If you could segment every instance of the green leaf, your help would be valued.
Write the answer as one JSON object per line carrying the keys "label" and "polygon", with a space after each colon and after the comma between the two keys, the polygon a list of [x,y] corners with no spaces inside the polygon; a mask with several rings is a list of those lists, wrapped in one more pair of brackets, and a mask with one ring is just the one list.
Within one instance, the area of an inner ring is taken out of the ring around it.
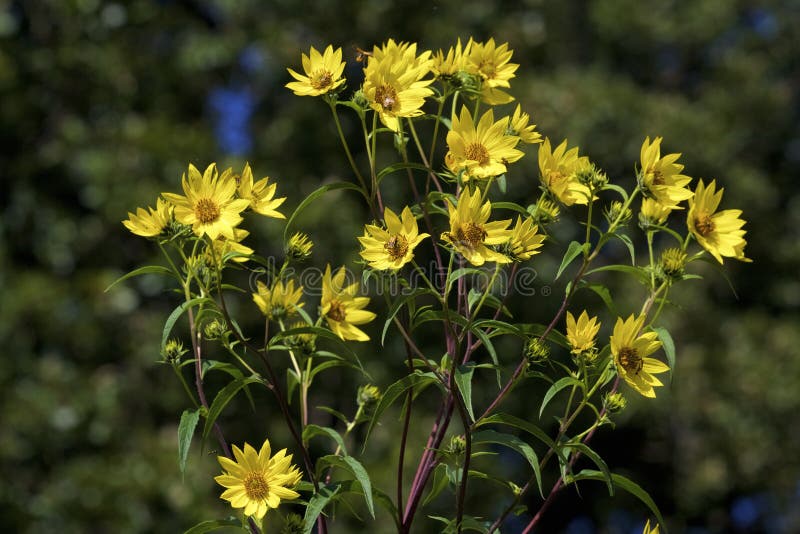
{"label": "green leaf", "polygon": [[603,475],[609,490],[609,495],[614,496],[614,489],[612,479],[612,475],[606,463],[599,454],[584,443],[576,443],[574,444],[569,444],[566,448],[577,451],[583,454],[593,461]]}
{"label": "green leaf", "polygon": [[523,456],[529,463],[532,467],[540,494],[543,498],[541,476],[538,458],[534,450],[526,443],[516,436],[510,434],[500,433],[493,430],[483,430],[473,434],[473,447],[482,443],[493,443],[505,446],[514,450]]}
{"label": "green leaf", "polygon": [[485,270],[477,268],[471,267],[465,267],[454,270],[451,273],[448,280],[448,284],[446,290],[449,294],[453,284],[460,278],[467,275],[476,275],[488,281],[490,276]]}
{"label": "green leaf", "polygon": [[447,475],[447,465],[443,463],[439,463],[436,467],[434,473],[433,482],[427,495],[422,502],[422,506],[424,507],[438,496],[444,489],[448,487],[449,482],[449,478]]}
{"label": "green leaf", "polygon": [[387,318],[384,324],[381,336],[381,345],[384,345],[385,337],[389,327],[397,313],[410,301],[415,299],[419,296],[425,294],[431,294],[432,292],[426,288],[417,288],[408,295],[394,301],[391,307]]}
{"label": "green leaf", "polygon": [[191,411],[187,410],[182,412],[178,430],[178,463],[180,471],[183,477],[185,471],[185,467],[191,442],[199,419],[199,409]]}
{"label": "green leaf", "polygon": [[395,172],[407,169],[423,171],[426,175],[428,172],[428,168],[421,164],[410,162],[400,162],[388,166],[381,170],[377,175],[378,184],[387,176]]}
{"label": "green leaf", "polygon": [[332,428],[319,426],[314,424],[309,424],[304,429],[302,435],[302,441],[305,442],[309,441],[312,437],[320,435],[327,436],[332,438],[345,456],[347,452],[343,439],[339,433]]}
{"label": "green leaf", "polygon": [[[640,486],[631,480],[624,476],[612,473],[611,478],[615,487],[621,488],[636,497],[652,511],[663,531],[666,533],[665,523],[661,514],[657,506],[648,493]],[[576,482],[582,480],[594,480],[605,481],[605,476],[601,471],[584,469],[580,472],[570,477],[565,483]]]}
{"label": "green leaf", "polygon": [[610,292],[608,288],[601,284],[595,284],[587,283],[583,279],[580,287],[588,289],[597,294],[603,301],[610,312],[615,316],[619,316],[615,306]]}
{"label": "green leaf", "polygon": [[658,337],[661,342],[665,352],[670,369],[674,371],[676,358],[674,342],[669,332],[664,327],[657,327],[652,329],[657,333]]}
{"label": "green leaf", "polygon": [[166,344],[172,329],[179,318],[187,309],[203,301],[209,301],[210,299],[203,297],[198,297],[184,302],[174,309],[166,321],[162,334],[161,349],[163,350]]}
{"label": "green leaf", "polygon": [[357,191],[367,198],[367,193],[355,184],[347,182],[335,182],[337,183],[327,184],[322,186],[314,191],[303,200],[288,219],[285,226],[284,235],[284,242],[287,241],[290,227],[295,218],[309,205],[315,200],[327,192],[331,191],[344,189]]}
{"label": "green leaf", "polygon": [[207,437],[214,423],[222,411],[225,407],[243,387],[253,383],[261,383],[261,378],[249,377],[234,380],[227,384],[223,389],[219,391],[208,411],[203,432],[203,439]]}
{"label": "green leaf", "polygon": [[317,519],[320,514],[329,501],[337,494],[341,487],[339,483],[332,484],[320,487],[319,491],[314,494],[306,507],[304,518],[304,534],[311,534]]}
{"label": "green leaf", "polygon": [[499,189],[502,194],[505,194],[507,191],[507,183],[506,176],[507,175],[503,174],[496,178],[497,183]]}
{"label": "green leaf", "polygon": [[368,473],[360,462],[352,456],[347,456],[327,455],[318,459],[318,470],[320,465],[331,465],[342,469],[350,473],[361,486],[368,510],[373,518],[375,517],[371,482]]}
{"label": "green leaf", "polygon": [[203,534],[223,528],[230,527],[236,527],[236,530],[241,531],[248,531],[242,527],[241,520],[232,518],[228,519],[218,520],[210,520],[204,521],[185,531],[184,534]]}
{"label": "green leaf", "polygon": [[365,434],[363,448],[366,448],[366,444],[373,428],[384,411],[393,404],[396,399],[410,388],[415,387],[423,388],[433,383],[438,382],[436,378],[428,374],[420,374],[414,373],[407,376],[397,381],[388,387],[383,394],[375,409]]}
{"label": "green leaf", "polygon": [[539,415],[540,419],[544,410],[548,404],[559,391],[571,385],[584,388],[583,382],[573,377],[568,376],[560,379],[553,384],[548,390],[544,396],[540,408]]}
{"label": "green leaf", "polygon": [[454,379],[463,399],[470,418],[470,423],[475,420],[472,404],[472,386],[471,382],[475,368],[474,364],[467,364],[456,367]]}
{"label": "green leaf", "polygon": [[569,245],[567,250],[563,258],[560,266],[556,274],[555,279],[558,279],[566,267],[578,256],[585,251],[588,251],[588,244],[584,244],[577,241],[572,241]]}
{"label": "green leaf", "polygon": [[515,203],[509,202],[492,202],[491,206],[492,210],[499,209],[507,209],[512,210],[524,216],[530,215],[529,211],[523,207]]}
{"label": "green leaf", "polygon": [[639,267],[624,265],[615,264],[603,266],[593,269],[586,273],[586,276],[599,272],[608,271],[617,271],[632,275],[636,277],[645,284],[649,284],[650,280],[650,275],[646,269]]}
{"label": "green leaf", "polygon": [[494,346],[489,337],[482,329],[473,327],[471,330],[476,337],[480,340],[486,349],[490,356],[494,365],[498,389],[502,387],[501,380],[501,374],[499,360]]}
{"label": "green leaf", "polygon": [[515,427],[528,433],[540,440],[545,445],[549,448],[555,449],[555,443],[544,431],[537,426],[525,420],[509,414],[503,413],[497,413],[476,422],[475,426],[478,427],[489,424],[503,424]]}
{"label": "green leaf", "polygon": [[635,267],[635,250],[634,245],[630,238],[624,234],[620,234],[616,233],[612,234],[612,235],[624,243],[628,249],[630,255],[631,261],[631,265]]}
{"label": "green leaf", "polygon": [[177,279],[173,271],[163,266],[145,266],[127,273],[114,281],[109,286],[105,288],[104,292],[107,292],[121,282],[133,277],[148,274],[162,274],[170,276]]}

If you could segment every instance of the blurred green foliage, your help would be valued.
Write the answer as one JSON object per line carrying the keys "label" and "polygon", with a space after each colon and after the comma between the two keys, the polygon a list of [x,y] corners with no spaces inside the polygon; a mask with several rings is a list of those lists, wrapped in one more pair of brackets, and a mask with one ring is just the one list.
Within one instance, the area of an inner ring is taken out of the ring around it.
{"label": "blurred green foliage", "polygon": [[[178,532],[202,519],[228,516],[211,476],[217,472],[213,449],[195,447],[185,481],[177,470],[177,423],[186,400],[168,368],[157,363],[161,324],[176,303],[160,280],[146,277],[103,291],[121,273],[157,258],[150,244],[127,233],[120,222],[136,206],[152,205],[160,191],[176,190],[186,162],[239,166],[249,159],[257,176],[272,175],[291,208],[323,182],[350,177],[325,105],[285,91],[286,66],[296,67],[308,46],[341,45],[349,56],[348,77],[358,80],[355,46],[366,48],[389,37],[419,41],[422,48],[448,47],[458,37],[508,41],[521,68],[511,90],[545,135],[577,144],[615,180],[631,180],[643,136],[664,135],[665,150],[682,152],[688,175],[718,179],[726,189],[724,207],[743,208],[752,265],[725,265],[732,288],[711,264],[705,270],[706,280],[678,290],[666,319],[678,346],[678,362],[669,392],[653,403],[632,402],[616,431],[599,435],[595,444],[614,468],[630,470],[662,507],[676,533],[695,525],[709,532],[790,532],[800,529],[800,436],[796,406],[800,405],[800,185],[800,65],[800,15],[794,0],[638,0],[512,1],[494,4],[477,0],[425,2],[315,2],[312,9],[298,1],[154,0],[0,0],[0,149],[3,187],[0,196],[0,472],[0,530],[12,532]],[[356,198],[339,193],[320,200],[298,222],[316,240],[315,261],[354,259],[354,236],[367,216]],[[609,500],[589,486],[556,502],[547,531],[561,531],[577,512],[612,531],[642,522],[645,511],[623,498]],[[279,424],[230,420],[225,428],[233,442],[283,439]],[[537,181],[534,153],[512,169],[511,196],[533,198]],[[262,255],[281,254],[281,226],[259,222],[250,244]],[[356,399],[338,399],[338,391],[355,379],[333,374],[318,403],[352,409]],[[381,359],[401,351],[390,341],[384,355],[362,355],[376,383],[386,385],[391,372]],[[557,295],[563,288],[552,282],[556,259],[542,257],[537,281]],[[395,453],[390,434],[374,436],[373,463]],[[394,473],[385,472],[375,482],[389,488]],[[536,306],[547,308],[557,303],[539,293]],[[429,422],[421,421],[415,431],[422,437]]]}

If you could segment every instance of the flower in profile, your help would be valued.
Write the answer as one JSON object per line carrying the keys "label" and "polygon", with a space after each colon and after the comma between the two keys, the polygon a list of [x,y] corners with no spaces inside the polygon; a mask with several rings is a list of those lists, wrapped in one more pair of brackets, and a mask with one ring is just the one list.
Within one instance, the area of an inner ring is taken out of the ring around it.
{"label": "flower in profile", "polygon": [[518,104],[512,116],[508,119],[509,121],[506,132],[507,135],[511,135],[519,137],[520,141],[527,144],[534,144],[542,142],[541,134],[535,130],[536,124],[529,125],[530,118],[529,114],[522,112],[520,104]]}
{"label": "flower in profile", "polygon": [[137,208],[136,215],[128,211],[128,219],[121,222],[133,233],[143,237],[156,237],[160,235],[169,224],[173,216],[173,208],[170,204],[159,197],[155,209],[148,207],[147,210],[141,208]]}
{"label": "flower in profile", "polygon": [[218,455],[218,460],[223,470],[223,474],[215,477],[215,481],[226,489],[221,495],[222,499],[229,501],[233,508],[244,508],[244,514],[261,520],[270,508],[277,508],[282,500],[293,500],[300,496],[293,488],[300,482],[302,476],[297,467],[291,464],[292,454],[286,455],[286,449],[281,450],[271,457],[270,441],[266,440],[258,452],[246,442],[243,451],[234,444],[232,448],[235,460]]}
{"label": "flower in profile", "polygon": [[653,198],[643,198],[639,214],[639,223],[642,228],[646,229],[654,225],[663,225],[666,221],[668,216],[675,207],[665,206]]}
{"label": "flower in profile", "polygon": [[660,530],[660,525],[656,524],[656,526],[655,527],[651,529],[650,523],[649,519],[648,519],[643,529],[642,534],[659,534]]}
{"label": "flower in profile", "polygon": [[330,265],[328,265],[323,276],[322,285],[321,314],[325,317],[331,331],[344,340],[368,341],[370,337],[356,326],[368,323],[376,317],[375,313],[363,309],[369,302],[369,297],[356,297],[358,282],[345,286],[345,268],[341,267],[332,277]]}
{"label": "flower in profile", "polygon": [[538,159],[541,181],[548,191],[562,203],[567,206],[575,204],[587,204],[592,195],[590,189],[578,181],[576,174],[579,170],[590,165],[588,158],[584,156],[578,156],[578,147],[567,150],[567,140],[563,141],[559,146],[552,150],[549,139],[545,138],[544,142],[539,148]]}
{"label": "flower in profile", "polygon": [[545,239],[543,234],[538,233],[538,227],[531,218],[526,218],[523,222],[522,217],[518,216],[515,225],[510,231],[510,235],[509,240],[505,243],[503,251],[513,262],[519,262],[526,261],[534,255],[540,253],[539,249],[542,245]]}
{"label": "flower in profile", "polygon": [[618,318],[610,339],[611,350],[618,373],[630,386],[645,397],[655,398],[654,387],[663,385],[661,381],[652,375],[669,371],[669,367],[657,359],[647,357],[661,347],[661,342],[657,340],[657,334],[653,332],[640,333],[645,321],[645,315],[636,317],[632,314],[625,320]]}
{"label": "flower in profile", "polygon": [[486,179],[503,174],[507,169],[506,165],[520,159],[525,154],[515,148],[519,140],[518,136],[506,135],[508,119],[502,119],[495,122],[492,109],[484,113],[476,126],[468,109],[463,105],[460,117],[453,116],[452,127],[446,138],[449,150],[445,157],[446,164],[453,173],[463,172],[464,179]]}
{"label": "flower in profile", "polygon": [[398,269],[413,259],[414,248],[424,239],[430,235],[426,233],[419,234],[417,222],[409,207],[405,207],[399,217],[389,208],[385,208],[384,215],[386,229],[373,225],[366,225],[364,236],[357,238],[364,248],[360,254],[369,264],[375,270]]}
{"label": "flower in profile", "polygon": [[249,207],[255,212],[262,215],[275,218],[284,219],[284,215],[276,210],[287,199],[284,197],[278,198],[274,198],[276,191],[277,184],[269,184],[269,177],[265,177],[255,182],[253,176],[249,163],[246,163],[242,175],[238,177],[238,193],[240,198],[245,199],[249,201]]}
{"label": "flower in profile", "polygon": [[507,229],[512,220],[487,222],[491,214],[491,204],[488,200],[481,205],[481,193],[477,188],[471,196],[468,188],[464,188],[458,200],[457,207],[448,200],[450,231],[444,232],[441,236],[443,240],[451,245],[473,265],[479,266],[488,261],[493,261],[499,263],[508,263],[512,261],[506,256],[487,247],[487,245],[499,245],[508,241],[511,236],[511,231]]}
{"label": "flower in profile", "polygon": [[201,175],[197,168],[190,164],[188,168],[188,177],[186,173],[181,180],[185,196],[172,193],[162,193],[163,198],[174,205],[174,217],[179,222],[191,226],[195,234],[199,236],[208,235],[212,240],[221,236],[235,241],[234,229],[242,220],[240,213],[247,208],[249,201],[245,199],[235,199],[237,185],[235,180],[231,175],[217,176],[216,165],[211,163]]}
{"label": "flower in profile", "polygon": [[571,348],[571,353],[577,355],[589,352],[593,350],[595,346],[595,340],[600,328],[601,324],[596,317],[589,318],[587,311],[585,309],[579,316],[577,321],[568,310],[566,318],[567,332],[566,336]]}
{"label": "flower in profile", "polygon": [[313,243],[307,234],[300,232],[296,232],[291,236],[286,245],[285,249],[287,257],[292,260],[300,262],[306,260],[311,256],[313,245]]}
{"label": "flower in profile", "polygon": [[345,80],[342,76],[346,64],[342,60],[342,48],[333,49],[329,44],[321,55],[312,45],[309,56],[302,54],[302,64],[305,75],[300,74],[291,69],[287,69],[289,73],[296,81],[287,83],[286,87],[299,96],[319,96],[332,91],[344,84]]}
{"label": "flower in profile", "polygon": [[717,212],[725,188],[715,191],[716,187],[715,179],[706,187],[701,179],[696,189],[694,195],[689,201],[689,208],[687,220],[688,228],[699,244],[713,256],[719,263],[723,263],[722,257],[730,257],[747,262],[753,261],[744,256],[744,248],[746,244],[744,237],[746,231],[742,229],[745,223],[740,217],[743,211],[736,209],[730,209]]}
{"label": "flower in profile", "polygon": [[257,292],[252,295],[254,301],[262,312],[268,319],[275,320],[281,320],[294,314],[304,305],[300,300],[303,294],[303,286],[298,286],[295,290],[294,281],[290,279],[285,285],[282,280],[277,280],[270,288],[261,281],[257,282]]}
{"label": "flower in profile", "polygon": [[426,51],[418,56],[416,52],[416,43],[396,43],[391,39],[382,47],[375,47],[364,70],[365,80],[361,89],[371,108],[378,114],[382,124],[393,131],[400,132],[400,118],[422,115],[422,107],[426,98],[434,93],[429,87],[434,78],[422,79],[429,73],[432,62],[430,52]]}
{"label": "flower in profile", "polygon": [[692,179],[688,176],[682,175],[683,165],[677,163],[681,153],[668,154],[662,157],[660,151],[661,137],[657,137],[651,142],[648,136],[641,146],[640,157],[641,167],[638,178],[639,185],[645,195],[658,201],[662,206],[674,209],[679,209],[678,204],[692,196],[692,192],[686,187]]}
{"label": "flower in profile", "polygon": [[455,47],[450,47],[446,53],[440,49],[432,58],[431,70],[435,74],[437,78],[451,78],[460,72],[466,70],[466,56],[469,50],[469,44],[464,48],[459,37]]}
{"label": "flower in profile", "polygon": [[482,100],[489,105],[499,105],[513,101],[513,97],[498,88],[510,88],[509,80],[515,76],[515,72],[520,65],[509,62],[514,52],[508,48],[508,42],[496,47],[495,40],[491,38],[485,43],[479,43],[472,40],[468,43],[468,70],[478,74],[482,79]]}
{"label": "flower in profile", "polygon": [[532,218],[539,224],[544,225],[557,221],[560,215],[560,206],[555,202],[541,197],[540,199],[532,211]]}
{"label": "flower in profile", "polygon": [[214,258],[220,264],[224,263],[225,256],[233,253],[231,259],[239,263],[246,262],[248,258],[255,251],[240,242],[249,235],[249,231],[242,229],[234,228],[234,239],[227,239],[221,236],[212,241],[213,250],[207,250],[209,256],[208,261],[212,264],[212,253]]}

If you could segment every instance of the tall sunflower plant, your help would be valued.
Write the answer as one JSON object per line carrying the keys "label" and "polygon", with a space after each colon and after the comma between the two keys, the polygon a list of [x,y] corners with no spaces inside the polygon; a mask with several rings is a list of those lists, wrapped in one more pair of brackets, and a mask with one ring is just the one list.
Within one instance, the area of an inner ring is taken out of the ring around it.
{"label": "tall sunflower plant", "polygon": [[[595,481],[633,493],[662,529],[667,529],[660,512],[643,487],[610,469],[590,444],[597,432],[610,432],[629,398],[655,399],[676,365],[676,344],[660,321],[673,286],[699,276],[690,268],[697,261],[747,260],[741,210],[721,209],[723,190],[714,180],[694,180],[685,173],[678,153],[663,154],[661,137],[645,138],[632,176],[612,179],[575,146],[543,136],[509,91],[518,67],[507,44],[470,40],[436,52],[391,39],[352,59],[363,66],[363,83],[348,89],[342,48],[309,49],[285,86],[299,96],[318,98],[328,107],[354,179],[318,188],[289,215],[271,178],[256,179],[249,164],[241,170],[188,166],[178,192],[162,192],[151,208],[139,208],[122,223],[134,234],[151,240],[163,253],[164,264],[141,267],[119,279],[154,273],[170,279],[181,301],[167,319],[162,335],[162,357],[189,399],[178,426],[179,472],[187,468],[189,446],[195,437],[218,450],[220,497],[234,509],[237,519],[210,519],[192,531],[231,525],[247,531],[328,532],[360,520],[367,531],[504,531],[512,514],[527,533],[536,527],[557,494],[581,481]],[[320,262],[316,288],[295,268],[312,256],[313,239],[291,228],[297,214],[315,199],[336,188],[359,194],[369,215],[351,246],[360,252],[361,263]],[[363,384],[353,393],[352,416],[318,404],[316,379],[335,366],[354,373]],[[264,258],[247,244],[249,213],[284,224],[284,257]],[[286,429],[255,445],[229,443],[224,422],[234,417],[278,420]],[[562,258],[544,281],[555,290],[550,305],[532,305],[528,275],[542,251]],[[612,275],[641,289],[641,300],[619,310],[606,284]],[[371,347],[357,352],[378,358],[397,373],[373,385],[353,349],[363,343]],[[237,413],[234,399],[264,387],[274,399],[251,415]],[[523,468],[508,478],[501,464],[484,460],[504,447],[521,455]],[[395,447],[391,460],[370,450],[377,433]],[[261,316],[261,331],[245,331],[233,313]],[[346,138],[339,116],[344,112],[361,127],[354,139]],[[573,229],[574,239],[564,244],[551,237],[558,225]],[[396,292],[380,286],[381,299],[369,296],[369,286],[399,279]],[[511,182],[526,193],[523,203],[514,202],[505,188]],[[259,275],[251,288],[237,287],[242,271]],[[188,336],[175,334],[178,321],[188,323]],[[391,465],[391,484],[375,475]],[[616,256],[630,259],[620,264],[601,263]]]}

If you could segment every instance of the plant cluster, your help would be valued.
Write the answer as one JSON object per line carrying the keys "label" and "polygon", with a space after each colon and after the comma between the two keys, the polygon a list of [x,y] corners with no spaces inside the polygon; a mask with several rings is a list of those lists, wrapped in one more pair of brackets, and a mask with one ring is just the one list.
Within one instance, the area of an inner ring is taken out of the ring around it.
{"label": "plant cluster", "polygon": [[[188,448],[202,418],[202,439],[214,436],[220,447],[222,497],[243,515],[233,523],[258,533],[266,521],[282,522],[284,532],[326,532],[357,494],[371,518],[379,505],[392,517],[399,532],[408,532],[432,501],[453,502],[449,516],[426,516],[447,532],[497,532],[508,515],[526,512],[521,500],[532,490],[542,497],[524,532],[532,530],[559,491],[582,480],[597,480],[632,493],[649,508],[663,528],[661,515],[644,488],[611,470],[588,443],[600,427],[610,427],[630,394],[653,398],[675,363],[675,342],[659,322],[672,286],[695,277],[689,265],[708,256],[721,265],[726,257],[747,262],[741,210],[719,210],[723,193],[714,180],[691,181],[676,153],[662,154],[662,138],[645,138],[630,187],[605,173],[576,147],[544,138],[508,91],[518,67],[507,44],[471,40],[434,53],[391,39],[356,58],[363,64],[363,83],[348,95],[342,49],[310,50],[286,87],[299,96],[317,97],[328,106],[355,180],[323,185],[301,202],[285,223],[285,257],[265,258],[246,245],[245,212],[284,220],[275,184],[268,177],[256,180],[248,164],[240,172],[208,165],[203,172],[190,164],[182,182],[183,194],[161,193],[155,208],[139,209],[123,222],[132,233],[151,239],[163,252],[166,265],[141,267],[122,278],[155,272],[173,278],[184,300],[167,319],[162,338],[163,358],[174,370],[194,406],[182,414],[179,430],[179,467],[185,470]],[[352,276],[354,268],[329,259],[315,288],[296,268],[313,254],[310,236],[289,231],[297,215],[318,197],[332,190],[351,190],[361,195],[372,216],[352,243],[361,250],[360,276]],[[559,247],[548,231],[563,218],[575,214],[584,226],[582,238],[565,245],[555,279],[571,268],[558,311],[536,323],[520,322],[506,304],[522,266],[548,247]],[[265,386],[273,395],[293,442],[273,455],[268,438],[260,448],[229,446],[218,418],[235,396]],[[376,488],[357,451],[369,448],[369,436],[389,407],[400,401],[402,414],[396,434],[400,442],[394,490]],[[364,375],[352,417],[327,409],[339,423],[326,427],[311,423],[314,379],[336,366]],[[350,342],[375,343],[373,354],[405,360],[405,373],[380,387],[370,384]],[[475,468],[475,458],[495,454],[499,446],[521,454],[530,469],[521,485]],[[538,183],[525,205],[502,199],[512,170],[535,168],[525,164],[526,149],[538,146]],[[647,289],[640,308],[619,314],[609,289],[597,280],[610,273],[633,278]],[[548,388],[525,419],[504,410],[504,404],[525,381],[540,381]],[[245,293],[263,316],[263,332],[244,332],[228,303]],[[469,486],[476,483],[499,484],[503,512],[470,499]],[[630,263],[599,265],[602,250],[616,241],[629,251]],[[409,428],[425,415],[434,421],[425,444],[409,443]],[[438,393],[438,409],[432,415],[417,412],[418,395],[429,387]],[[572,296],[585,289],[598,294],[604,307],[577,310]],[[340,122],[341,110],[352,112],[361,129],[355,141],[346,137]],[[259,275],[254,288],[231,286],[229,272],[243,270]],[[284,500],[303,505],[305,515],[266,516]],[[541,418],[556,398],[564,402],[553,434]],[[185,314],[189,319],[190,343],[171,337],[174,324]],[[330,441],[330,454],[312,458],[308,441],[318,437]],[[203,380],[210,372],[229,377],[212,398]],[[370,281],[377,285],[387,305],[380,309],[364,291]],[[400,336],[405,354],[388,354],[386,336]],[[226,361],[208,359],[206,345],[214,343],[230,356]],[[482,373],[493,377],[497,387],[475,394],[490,382],[473,380]],[[436,347],[419,344],[420,335],[437,334]],[[351,432],[363,424],[365,438],[354,446]],[[356,161],[352,142],[362,145],[367,161]],[[637,251],[636,227],[645,236],[646,251]],[[231,524],[231,520],[210,520],[196,529]],[[593,469],[575,467],[581,456],[595,465]],[[411,481],[404,475],[414,465]]]}

